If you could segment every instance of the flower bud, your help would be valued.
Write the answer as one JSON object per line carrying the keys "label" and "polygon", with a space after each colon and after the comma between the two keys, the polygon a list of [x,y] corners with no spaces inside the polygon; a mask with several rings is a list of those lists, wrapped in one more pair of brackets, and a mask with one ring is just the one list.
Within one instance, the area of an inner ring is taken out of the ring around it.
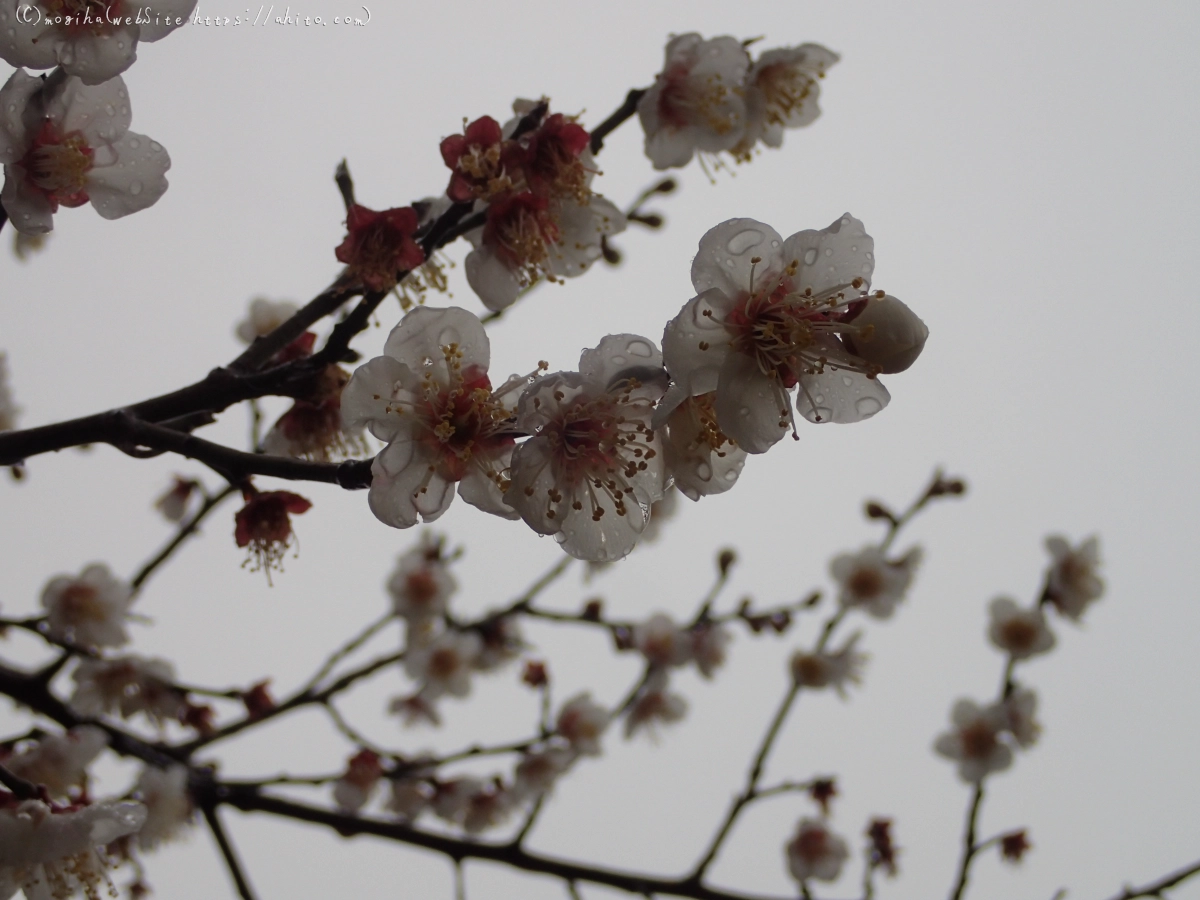
{"label": "flower bud", "polygon": [[892,374],[904,371],[914,363],[922,351],[929,332],[925,323],[901,301],[890,295],[872,297],[863,309],[852,321],[858,330],[853,336],[847,335],[847,343],[852,351],[867,362],[880,367],[880,374]]}

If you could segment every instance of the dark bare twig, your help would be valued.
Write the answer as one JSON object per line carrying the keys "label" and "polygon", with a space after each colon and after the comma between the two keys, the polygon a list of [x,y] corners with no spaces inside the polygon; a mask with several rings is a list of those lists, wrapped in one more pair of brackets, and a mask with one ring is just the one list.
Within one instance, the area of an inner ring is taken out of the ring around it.
{"label": "dark bare twig", "polygon": [[962,854],[957,879],[950,895],[951,900],[960,900],[964,893],[968,882],[971,863],[981,848],[976,842],[977,821],[984,794],[983,781],[976,785],[968,811],[964,831]]}
{"label": "dark bare twig", "polygon": [[144,565],[130,583],[136,593],[142,585],[157,568],[167,561],[177,548],[189,537],[196,532],[203,519],[222,502],[237,491],[237,487],[230,484],[214,495],[206,495],[203,505],[190,519],[179,528],[175,536],[150,560]]}
{"label": "dark bare twig", "polygon": [[17,775],[0,763],[0,783],[20,800],[39,798],[39,790],[35,784]]}
{"label": "dark bare twig", "polygon": [[228,838],[218,817],[215,805],[204,804],[201,808],[205,819],[214,838],[242,900],[255,900],[255,895],[247,879],[234,848]]}
{"label": "dark bare twig", "polygon": [[1134,898],[1152,897],[1161,898],[1166,889],[1174,887],[1195,876],[1200,874],[1200,860],[1140,888],[1127,886],[1120,894],[1114,896],[1111,900],[1134,900]]}

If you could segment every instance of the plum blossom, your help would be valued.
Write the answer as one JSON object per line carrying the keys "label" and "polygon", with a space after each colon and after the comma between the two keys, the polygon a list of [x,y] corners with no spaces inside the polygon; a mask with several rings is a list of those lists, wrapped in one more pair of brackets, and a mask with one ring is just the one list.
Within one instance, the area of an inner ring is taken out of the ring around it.
{"label": "plum blossom", "polygon": [[784,129],[804,127],[816,120],[820,114],[818,103],[819,83],[828,68],[839,60],[838,55],[818,44],[809,43],[794,47],[772,49],[763,52],[748,70],[743,91],[746,109],[746,125],[740,141],[731,151],[736,158],[747,159],[757,141],[775,149],[782,146]]}
{"label": "plum blossom", "polygon": [[334,800],[340,810],[349,813],[356,813],[369,802],[371,796],[383,773],[380,757],[374,751],[363,749],[349,760],[346,771],[333,785],[333,794]]}
{"label": "plum blossom", "polygon": [[428,644],[409,647],[405,657],[405,670],[411,678],[422,684],[421,694],[431,701],[445,694],[464,698],[470,691],[470,679],[473,663],[481,651],[482,641],[478,633],[470,631],[447,630]]}
{"label": "plum blossom", "polygon": [[174,685],[175,673],[172,665],[164,660],[129,656],[115,659],[81,659],[71,676],[76,685],[69,702],[71,709],[81,716],[96,717],[105,714],[117,714],[127,719],[140,711],[159,726],[166,720],[178,719],[186,712],[186,698]]}
{"label": "plum blossom", "polygon": [[20,409],[16,404],[10,388],[6,353],[0,353],[0,432],[14,429]]}
{"label": "plum blossom", "polygon": [[172,486],[156,500],[154,506],[168,522],[179,523],[185,518],[191,499],[201,487],[200,483],[193,479],[186,479],[179,476],[174,476]]}
{"label": "plum blossom", "polygon": [[110,863],[103,851],[104,846],[141,828],[146,818],[146,808],[140,803],[107,801],[86,806],[56,809],[38,800],[19,802],[10,794],[0,791],[0,885],[13,892],[20,886],[29,900],[65,900],[80,891],[91,900],[97,900],[103,891],[112,889],[107,873]]}
{"label": "plum blossom", "polygon": [[387,808],[407,823],[413,821],[423,812],[429,808],[434,796],[434,789],[425,779],[419,778],[405,777],[391,780],[391,793]]}
{"label": "plum blossom", "polygon": [[1047,538],[1045,544],[1053,560],[1046,577],[1046,594],[1049,600],[1061,614],[1077,622],[1089,604],[1103,594],[1105,584],[1096,574],[1100,563],[1098,544],[1098,539],[1094,536],[1088,538],[1074,550],[1063,536],[1054,535]]}
{"label": "plum blossom", "polygon": [[510,789],[497,779],[487,782],[471,777],[465,777],[438,785],[432,805],[434,811],[439,817],[460,825],[467,833],[475,834],[502,823],[513,810],[518,801]]}
{"label": "plum blossom", "polygon": [[517,516],[504,500],[509,484],[506,473],[515,440],[508,424],[517,389],[526,383],[515,376],[494,392],[487,371],[490,359],[490,342],[479,319],[462,308],[435,309],[419,306],[410,311],[388,337],[383,354],[357,369],[342,395],[343,424],[347,431],[363,427],[388,445],[373,462],[369,504],[376,517],[390,526],[403,528],[437,519],[450,506],[456,485],[463,500],[487,512],[511,519]]}
{"label": "plum blossom", "polygon": [[339,366],[330,364],[323,370],[311,392],[302,399],[296,400],[290,409],[281,416],[263,438],[262,449],[266,454],[326,462],[338,456],[347,457],[369,449],[359,430],[344,429],[341,408],[341,399],[343,391],[351,376]]}
{"label": "plum blossom", "polygon": [[43,785],[52,797],[67,798],[72,788],[85,788],[87,780],[87,768],[109,744],[108,734],[98,727],[83,725],[71,729],[65,733],[48,735],[29,748],[23,750],[5,761],[5,766],[15,774],[35,784]]}
{"label": "plum blossom", "polygon": [[828,652],[820,649],[808,654],[799,650],[791,657],[790,668],[796,686],[818,689],[832,686],[844,700],[847,695],[846,688],[849,683],[861,684],[862,671],[868,656],[855,650],[861,632],[853,634],[838,651]]}
{"label": "plum blossom", "polygon": [[119,76],[93,87],[57,71],[47,78],[32,77],[19,68],[0,90],[0,163],[4,164],[5,183],[0,198],[15,228],[26,235],[51,232],[53,215],[60,206],[77,207],[90,201],[102,218],[115,219],[152,206],[168,188],[165,172],[170,168],[170,158],[160,143],[128,130],[131,118],[127,89]]}
{"label": "plum blossom", "polygon": [[568,554],[588,561],[609,561],[622,558],[632,551],[648,520],[651,505],[663,497],[666,474],[660,439],[649,424],[654,405],[662,393],[661,355],[652,342],[640,336],[627,334],[606,336],[596,348],[583,351],[578,372],[560,372],[542,377],[522,394],[517,409],[517,427],[532,436],[512,452],[511,485],[505,499],[535,532],[554,535]]}
{"label": "plum blossom", "polygon": [[611,719],[608,709],[592,701],[589,693],[585,692],[572,697],[561,709],[556,722],[556,733],[567,740],[572,750],[580,755],[599,756],[602,750],[600,740]]}
{"label": "plum blossom", "polygon": [[830,831],[823,820],[804,818],[798,824],[796,834],[784,847],[789,870],[793,877],[802,883],[810,879],[831,882],[836,881],[849,854],[847,842]]}
{"label": "plum blossom", "polygon": [[526,752],[516,766],[512,792],[517,801],[536,798],[550,791],[557,780],[566,772],[578,756],[570,749],[551,747]]}
{"label": "plum blossom", "polygon": [[468,283],[488,309],[498,312],[514,303],[522,291],[543,279],[553,282],[581,275],[602,255],[601,240],[624,231],[627,223],[624,214],[606,198],[593,193],[585,204],[573,198],[556,200],[527,191],[502,195],[488,206],[485,226],[465,233],[474,249],[465,257],[464,268]]}
{"label": "plum blossom", "polygon": [[1030,688],[1016,687],[1004,700],[1001,706],[1008,731],[1020,747],[1026,748],[1035,743],[1042,730],[1040,724],[1035,717],[1037,701],[1036,695]]}
{"label": "plum blossom", "polygon": [[690,630],[691,644],[691,655],[703,677],[712,678],[716,669],[723,665],[726,657],[726,647],[733,638],[728,628],[710,621],[703,621]]}
{"label": "plum blossom", "polygon": [[874,267],[873,242],[860,221],[846,214],[825,229],[801,231],[784,240],[771,227],[751,219],[732,219],[714,227],[702,239],[692,267],[692,283],[698,293],[666,327],[663,340],[664,362],[673,382],[654,420],[659,428],[686,397],[717,392],[712,404],[717,424],[725,436],[749,453],[764,453],[790,429],[797,435],[788,392],[797,386],[796,411],[811,422],[852,423],[871,417],[885,407],[891,397],[876,377],[884,367],[853,352],[842,337],[849,335],[863,343],[875,333],[874,326],[859,326],[852,320],[873,302],[886,300],[886,293],[866,294]]}
{"label": "plum blossom", "polygon": [[649,619],[634,626],[631,639],[632,645],[643,655],[650,666],[660,668],[683,666],[693,659],[693,651],[692,634],[687,630],[678,628],[669,616],[660,613],[654,615]]}
{"label": "plum blossom", "polygon": [[135,787],[135,795],[147,809],[146,819],[137,836],[139,849],[150,852],[163,844],[177,839],[185,828],[192,824],[194,816],[194,805],[188,789],[188,768],[175,762],[164,768],[149,765],[144,768]]}
{"label": "plum blossom", "polygon": [[378,211],[356,204],[349,209],[347,217],[347,236],[335,252],[336,258],[347,266],[346,277],[374,291],[387,291],[394,287],[402,274],[417,268],[425,261],[424,252],[414,239],[418,224],[418,215],[411,206]]}
{"label": "plum blossom", "polygon": [[1045,617],[1040,608],[1023,609],[1009,597],[996,597],[989,606],[991,619],[988,629],[988,635],[993,645],[1007,653],[1014,659],[1025,659],[1049,651],[1054,647],[1056,640],[1046,623]]}
{"label": "plum blossom", "polygon": [[714,409],[715,392],[684,398],[665,421],[664,451],[668,470],[674,479],[675,487],[693,501],[698,501],[701,496],[726,492],[735,484],[742,470],[747,454],[720,430]]}
{"label": "plum blossom", "polygon": [[638,113],[645,135],[645,152],[657,170],[685,166],[697,152],[713,154],[732,149],[741,140],[746,124],[746,107],[742,87],[751,64],[749,56],[740,40],[727,36],[704,40],[697,32],[673,36],[666,46],[663,70],[638,102]]}
{"label": "plum blossom", "polygon": [[457,583],[449,569],[449,559],[444,552],[444,538],[427,530],[422,532],[418,545],[400,556],[396,568],[387,582],[387,591],[391,597],[393,610],[398,617],[406,619],[410,624],[431,622],[445,612],[449,598],[457,588]]}
{"label": "plum blossom", "polygon": [[978,784],[990,773],[1006,770],[1013,762],[1012,748],[1000,738],[1009,727],[1008,716],[1001,705],[980,707],[970,700],[963,699],[956,702],[951,715],[953,729],[937,738],[933,747],[938,754],[958,762],[958,771],[961,778],[968,783]]}
{"label": "plum blossom", "polygon": [[296,543],[290,516],[306,513],[311,507],[311,502],[299,495],[285,491],[261,492],[248,483],[242,489],[245,504],[235,515],[235,540],[238,547],[249,547],[249,556],[243,565],[251,565],[251,571],[265,570],[269,583],[271,569],[282,571],[282,562],[287,550]]}
{"label": "plum blossom", "polygon": [[833,558],[830,567],[831,573],[839,586],[839,603],[846,608],[860,608],[873,617],[879,619],[889,619],[909,587],[922,557],[920,548],[913,548],[898,560],[888,560],[876,546],[868,546],[856,554],[846,553]]}
{"label": "plum blossom", "polygon": [[107,566],[101,563],[95,563],[86,567],[78,577],[64,575],[53,578],[43,590],[41,601],[47,612],[47,634],[54,639],[92,648],[121,646],[129,641],[125,626],[133,590],[128,584],[115,578]]}
{"label": "plum blossom", "polygon": [[645,730],[653,737],[657,737],[658,725],[677,722],[683,718],[687,710],[687,702],[685,698],[667,690],[669,680],[666,671],[662,669],[653,669],[647,678],[638,696],[626,714],[625,735],[627,740],[640,730]]}
{"label": "plum blossom", "polygon": [[274,301],[262,296],[251,299],[247,318],[238,323],[235,329],[236,336],[245,344],[252,344],[256,338],[265,337],[293,316],[298,310],[297,304],[286,300]]}
{"label": "plum blossom", "polygon": [[44,69],[60,66],[68,75],[77,76],[85,85],[100,85],[125,71],[136,61],[137,42],[155,42],[171,33],[191,15],[197,0],[156,0],[152,8],[137,8],[126,0],[99,4],[93,0],[4,0],[0,5],[0,58],[17,68]]}

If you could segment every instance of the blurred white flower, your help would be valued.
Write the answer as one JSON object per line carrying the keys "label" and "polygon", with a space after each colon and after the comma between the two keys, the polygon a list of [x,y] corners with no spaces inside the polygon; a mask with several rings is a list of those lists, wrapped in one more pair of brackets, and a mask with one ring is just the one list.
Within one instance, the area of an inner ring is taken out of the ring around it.
{"label": "blurred white flower", "polygon": [[1074,550],[1064,537],[1056,535],[1047,538],[1045,544],[1053,560],[1046,576],[1047,592],[1050,601],[1061,614],[1071,619],[1078,621],[1089,604],[1103,595],[1104,583],[1096,574],[1100,563],[1097,537],[1091,535]]}
{"label": "blurred white flower", "polygon": [[363,749],[349,760],[345,773],[333,783],[333,791],[334,800],[341,812],[352,813],[358,812],[369,800],[383,774],[380,757],[371,750]]}
{"label": "blurred white flower", "polygon": [[1040,724],[1035,718],[1037,701],[1035,693],[1030,689],[1022,687],[1016,687],[1001,705],[1007,729],[1021,748],[1026,748],[1035,743],[1042,730]]}
{"label": "blurred white flower", "polygon": [[830,572],[839,586],[839,603],[846,608],[860,608],[875,618],[886,619],[890,617],[908,589],[922,557],[920,548],[913,548],[898,560],[887,560],[877,547],[869,546],[855,554],[841,554],[831,561]]}
{"label": "blurred white flower", "polygon": [[14,755],[4,763],[13,773],[35,784],[44,785],[51,796],[57,798],[67,798],[71,788],[84,788],[87,781],[87,768],[109,744],[108,734],[96,726],[83,725],[71,729],[63,734],[50,734],[41,739],[34,745]]}
{"label": "blurred white flower", "polygon": [[556,724],[556,732],[568,741],[573,751],[582,755],[598,756],[602,751],[600,740],[610,721],[611,717],[606,708],[592,701],[590,694],[585,692],[575,696],[565,703],[559,713]]}
{"label": "blurred white flower", "polygon": [[298,311],[298,306],[289,300],[273,301],[265,297],[260,296],[251,299],[247,318],[237,324],[235,331],[238,338],[246,344],[251,344],[257,338],[267,336],[289,319]]}
{"label": "blurred white flower", "polygon": [[130,656],[113,659],[81,659],[72,674],[76,688],[67,704],[80,716],[97,717],[103,714],[118,714],[125,719],[141,711],[153,722],[161,726],[166,721],[176,719],[184,712],[185,698],[173,684],[175,674],[173,666],[165,660]]}
{"label": "blurred white flower", "polygon": [[741,140],[746,124],[746,108],[743,87],[751,59],[741,42],[726,35],[705,41],[697,32],[673,36],[666,46],[664,67],[638,104],[638,113],[645,135],[645,152],[657,170],[685,166],[697,151],[712,155],[732,148]]}
{"label": "blurred white flower", "polygon": [[175,763],[163,768],[148,765],[144,767],[135,788],[135,795],[147,809],[147,817],[137,836],[139,848],[144,851],[153,851],[163,844],[177,839],[183,830],[194,822],[194,806],[188,788],[188,767]]}
{"label": "blurred white flower", "polygon": [[434,789],[425,779],[404,777],[392,780],[390,798],[386,807],[405,822],[412,822],[423,812],[430,808],[434,793]]}
{"label": "blurred white flower", "polygon": [[694,651],[691,631],[678,628],[670,617],[659,612],[649,619],[634,626],[632,634],[632,644],[645,658],[648,664],[655,667],[683,666],[692,660]]}
{"label": "blurred white flower", "polygon": [[137,16],[123,15],[120,4],[107,5],[86,0],[1,0],[0,5],[0,25],[15,21],[19,27],[0,28],[0,58],[16,68],[45,69],[59,66],[69,75],[77,76],[85,85],[100,85],[125,71],[136,61],[137,43],[158,41],[186,22],[198,0],[155,0],[153,8],[139,8]]}
{"label": "blurred white flower", "polygon": [[999,738],[1009,727],[1008,718],[1003,708],[996,705],[980,707],[970,700],[963,699],[956,702],[951,714],[953,729],[937,738],[934,745],[936,752],[945,757],[957,761],[959,775],[965,782],[978,784],[989,774],[1007,769],[1013,762],[1012,749]]}
{"label": "blurred white flower", "polygon": [[662,724],[669,724],[679,721],[685,716],[687,709],[687,700],[680,695],[668,692],[668,676],[664,669],[653,669],[638,696],[626,714],[625,729],[625,738],[630,738],[641,729],[647,731],[653,739],[657,737],[658,727]]}
{"label": "blurred white flower", "polygon": [[798,686],[816,689],[832,686],[843,699],[847,696],[846,686],[851,683],[861,684],[862,670],[868,657],[854,649],[862,633],[856,632],[836,652],[820,651],[812,653],[798,651],[791,657],[790,666],[793,679]]}
{"label": "blurred white flower", "polygon": [[77,207],[90,201],[102,218],[115,219],[152,206],[168,188],[165,172],[170,168],[170,158],[160,143],[128,130],[131,119],[127,90],[120,76],[93,87],[57,71],[47,79],[31,76],[19,68],[0,90],[0,163],[4,164],[5,183],[0,198],[16,230],[29,235],[52,231],[54,214],[60,206]]}
{"label": "blurred white flower", "polygon": [[577,757],[577,753],[569,749],[552,747],[524,753],[516,766],[512,792],[516,802],[532,799],[549,792],[557,780],[566,772]]}
{"label": "blurred white flower", "polygon": [[802,883],[810,879],[829,881],[836,881],[849,854],[846,841],[831,832],[822,820],[805,818],[798,823],[796,834],[784,847],[789,870],[793,877]]}
{"label": "blurred white flower", "polygon": [[185,479],[176,475],[173,479],[173,485],[156,500],[154,506],[167,521],[178,523],[182,521],[186,515],[189,503],[192,497],[201,486],[195,479]]}
{"label": "blurred white flower", "polygon": [[41,601],[47,612],[47,633],[51,638],[90,648],[121,646],[129,641],[125,623],[132,598],[132,589],[128,584],[115,578],[105,564],[95,563],[86,567],[78,577],[58,576],[52,579],[43,590]]}
{"label": "blurred white flower", "polygon": [[757,141],[775,149],[782,146],[784,129],[803,127],[812,123],[821,113],[818,105],[819,83],[828,68],[839,60],[838,55],[820,45],[808,43],[795,47],[767,50],[754,62],[747,74],[743,91],[746,109],[746,126],[739,142],[731,151],[738,159],[748,159]]}
{"label": "blurred white flower", "polygon": [[1040,608],[1023,609],[1009,597],[996,597],[989,606],[991,620],[988,629],[988,637],[994,645],[1016,659],[1025,659],[1048,651],[1054,647],[1056,640],[1054,635],[1046,624],[1045,617]]}
{"label": "blurred white flower", "polygon": [[711,622],[703,622],[690,630],[691,644],[691,654],[702,676],[709,679],[724,662],[726,657],[726,647],[732,639],[731,631],[722,625]]}
{"label": "blurred white flower", "polygon": [[634,548],[647,523],[651,505],[664,496],[665,468],[660,439],[649,425],[654,405],[662,393],[661,355],[652,342],[635,334],[605,336],[597,348],[583,351],[579,372],[561,372],[543,377],[524,391],[518,405],[517,426],[531,436],[512,453],[511,484],[506,499],[536,533],[554,535],[568,554],[588,561],[609,561],[625,557]]}
{"label": "blurred white flower", "polygon": [[400,556],[396,568],[388,579],[387,588],[396,615],[418,625],[442,616],[446,610],[449,599],[457,588],[457,583],[449,569],[449,560],[444,553],[444,537],[426,530],[422,532],[418,545]]}
{"label": "blurred white flower", "polygon": [[426,645],[410,645],[405,656],[405,669],[408,675],[422,685],[421,692],[429,701],[446,694],[462,697],[470,692],[470,678],[474,662],[481,650],[482,642],[479,635],[472,631],[447,630]]}

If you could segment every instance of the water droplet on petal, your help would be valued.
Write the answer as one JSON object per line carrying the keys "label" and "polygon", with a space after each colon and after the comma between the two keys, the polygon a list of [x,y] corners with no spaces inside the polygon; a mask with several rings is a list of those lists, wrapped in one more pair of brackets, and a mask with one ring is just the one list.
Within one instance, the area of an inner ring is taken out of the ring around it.
{"label": "water droplet on petal", "polygon": [[813,399],[815,404],[820,404],[824,402],[825,398],[823,394],[817,394]]}
{"label": "water droplet on petal", "polygon": [[707,481],[711,480],[713,474],[711,466],[705,462],[701,462],[696,465],[695,472],[696,476],[702,480]]}
{"label": "water droplet on petal", "polygon": [[739,410],[739,414],[743,417],[747,417],[750,415],[750,411],[748,407],[743,407]]}
{"label": "water droplet on petal", "polygon": [[831,248],[826,247],[824,251],[824,255],[827,257],[831,257],[833,255],[833,251],[832,248]]}
{"label": "water droplet on petal", "polygon": [[851,387],[853,384],[853,379],[847,375],[843,375],[842,380],[843,384],[847,387]]}
{"label": "water droplet on petal", "polygon": [[872,252],[869,251],[865,253],[865,256],[867,260],[873,260],[874,257]]}
{"label": "water droplet on petal", "polygon": [[127,98],[127,94],[126,92],[123,88],[118,90],[118,96],[123,99]]}
{"label": "water droplet on petal", "polygon": [[134,137],[129,140],[129,146],[134,149],[138,149],[140,146],[140,141]]}
{"label": "water droplet on petal", "polygon": [[779,248],[781,243],[777,240],[772,240],[771,243],[772,248]]}
{"label": "water droplet on petal", "polygon": [[627,361],[626,357],[620,355],[616,355],[611,358],[611,362],[617,366],[621,366],[626,365]]}
{"label": "water droplet on petal", "polygon": [[115,108],[110,104],[106,104],[104,108],[106,113],[111,116],[115,114]]}
{"label": "water droplet on petal", "polygon": [[734,260],[728,257],[725,261],[727,267],[731,267],[732,268],[735,264]]}
{"label": "water droplet on petal", "polygon": [[136,180],[131,182],[129,188],[130,193],[135,196],[139,195],[143,191],[143,186],[141,182]]}
{"label": "water droplet on petal", "polygon": [[864,263],[861,267],[862,272],[867,275],[870,275],[873,269],[872,265],[868,263]]}
{"label": "water droplet on petal", "polygon": [[741,255],[762,241],[763,237],[762,233],[753,229],[748,229],[735,235],[727,242],[727,252],[737,255]]}
{"label": "water droplet on petal", "polygon": [[861,417],[867,418],[879,412],[882,408],[880,401],[873,397],[862,397],[856,401],[855,406],[856,410]]}
{"label": "water droplet on petal", "polygon": [[650,344],[644,341],[637,340],[629,343],[627,347],[628,352],[634,355],[648,358],[653,355],[653,349]]}
{"label": "water droplet on petal", "polygon": [[156,152],[162,151],[162,147],[157,141],[150,141],[150,149]]}
{"label": "water droplet on petal", "polygon": [[804,263],[807,265],[812,265],[817,260],[817,251],[815,248],[806,249],[804,256]]}
{"label": "water droplet on petal", "polygon": [[852,245],[851,247],[851,251],[853,252],[857,252],[858,250],[858,246],[856,245]]}
{"label": "water droplet on petal", "polygon": [[123,50],[125,49],[125,43],[122,41],[118,41],[117,44],[118,49]]}

